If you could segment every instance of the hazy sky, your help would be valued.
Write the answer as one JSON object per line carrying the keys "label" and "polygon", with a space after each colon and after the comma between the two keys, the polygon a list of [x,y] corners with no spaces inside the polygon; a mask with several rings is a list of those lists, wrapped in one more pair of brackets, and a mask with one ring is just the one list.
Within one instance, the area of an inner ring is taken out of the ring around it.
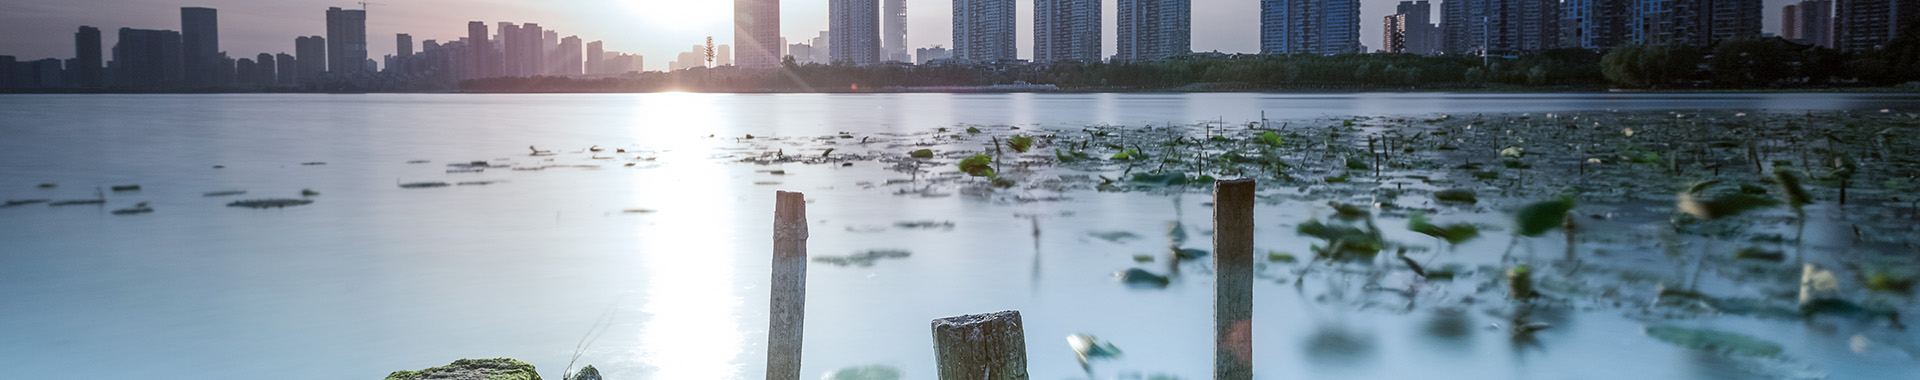
{"label": "hazy sky", "polygon": [[[538,1],[484,0],[376,0],[369,5],[368,30],[372,58],[395,53],[394,33],[410,33],[416,43],[426,40],[450,41],[465,35],[467,21],[486,21],[491,29],[498,21],[535,22],[564,36],[577,35],[587,41],[604,40],[606,49],[645,55],[647,69],[662,70],[675,55],[713,35],[718,43],[731,43],[731,0],[560,0]],[[292,51],[295,36],[324,34],[324,11],[331,6],[356,8],[356,2],[313,0],[0,0],[0,55],[14,55],[23,60],[73,57],[73,33],[80,24],[102,28],[105,47],[111,48],[121,27],[179,30],[179,7],[200,6],[218,8],[222,49],[235,58]],[[1258,52],[1259,0],[1194,0],[1193,50],[1197,51]],[[910,46],[949,45],[952,0],[907,0]],[[798,44],[826,29],[827,0],[783,0],[782,5],[782,35]],[[1391,13],[1398,0],[1362,0],[1362,43],[1373,49],[1380,48],[1381,19]],[[1017,0],[1020,57],[1031,58],[1032,0]],[[1107,55],[1113,54],[1115,0],[1102,0],[1105,12],[1103,44]],[[1795,0],[1766,0],[1767,33],[1777,32],[1780,7]],[[1438,0],[1432,14],[1439,17]]]}

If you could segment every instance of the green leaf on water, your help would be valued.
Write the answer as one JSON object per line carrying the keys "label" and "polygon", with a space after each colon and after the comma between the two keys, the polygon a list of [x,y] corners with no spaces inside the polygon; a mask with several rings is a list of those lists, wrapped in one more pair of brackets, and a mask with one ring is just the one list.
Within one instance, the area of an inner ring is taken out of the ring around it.
{"label": "green leaf on water", "polygon": [[959,166],[960,170],[976,177],[993,177],[995,174],[992,168],[992,158],[984,154],[977,154],[959,162]]}
{"label": "green leaf on water", "polygon": [[1692,193],[1682,193],[1677,196],[1678,208],[1684,212],[1700,218],[1710,220],[1723,218],[1736,215],[1756,209],[1777,205],[1779,202],[1767,196],[1736,192],[1722,194],[1710,200],[1703,199]]}
{"label": "green leaf on water", "polygon": [[1330,176],[1324,178],[1325,182],[1330,184],[1343,183],[1349,182],[1350,178],[1348,174],[1342,174],[1338,176]]}
{"label": "green leaf on water", "polygon": [[1408,228],[1412,231],[1443,239],[1452,244],[1457,244],[1477,238],[1480,232],[1479,226],[1463,223],[1457,224],[1439,225],[1431,224],[1425,212],[1414,212],[1411,216]]}
{"label": "green leaf on water", "polygon": [[1111,159],[1114,160],[1129,160],[1133,159],[1140,154],[1136,150],[1132,149],[1127,149],[1113,155]]}
{"label": "green leaf on water", "polygon": [[1267,131],[1260,136],[1260,141],[1264,144],[1275,147],[1281,146],[1284,141],[1283,137],[1273,131]]}
{"label": "green leaf on water", "polygon": [[909,152],[910,157],[917,158],[931,158],[934,156],[933,152],[929,149],[922,149]]}
{"label": "green leaf on water", "polygon": [[1435,192],[1433,196],[1436,200],[1454,202],[1477,203],[1477,197],[1474,191],[1467,189],[1451,189]]}
{"label": "green leaf on water", "polygon": [[1362,159],[1355,157],[1347,157],[1345,161],[1347,169],[1356,170],[1365,170],[1369,169],[1369,165]]}
{"label": "green leaf on water", "polygon": [[1133,182],[1164,186],[1183,185],[1188,183],[1188,179],[1184,173],[1178,172],[1165,172],[1161,173],[1134,173],[1132,180]]}
{"label": "green leaf on water", "polygon": [[1774,173],[1775,182],[1781,187],[1784,195],[1789,206],[1797,210],[1812,203],[1812,197],[1808,191],[1802,186],[1800,176],[1792,170],[1784,168],[1775,168]]}
{"label": "green leaf on water", "polygon": [[1574,206],[1574,200],[1570,197],[1564,196],[1560,199],[1530,204],[1523,207],[1515,215],[1515,225],[1519,234],[1523,236],[1535,237],[1562,226],[1568,214]]}
{"label": "green leaf on water", "polygon": [[1773,357],[1782,353],[1784,349],[1778,344],[1741,334],[1720,331],[1684,328],[1672,326],[1656,326],[1645,329],[1648,335],[1665,342],[1682,347],[1738,356],[1757,357]]}
{"label": "green leaf on water", "polygon": [[1019,135],[1016,135],[1008,138],[1008,145],[1017,152],[1024,153],[1030,149],[1033,143],[1033,138]]}
{"label": "green leaf on water", "polygon": [[1298,234],[1326,240],[1329,244],[1328,248],[1315,250],[1318,254],[1336,259],[1358,259],[1371,258],[1384,248],[1384,244],[1375,236],[1352,226],[1340,225],[1328,225],[1317,220],[1313,220],[1299,225],[1296,230]]}
{"label": "green leaf on water", "polygon": [[1061,150],[1056,148],[1055,152],[1056,158],[1059,162],[1064,163],[1070,163],[1076,161],[1078,158],[1072,155],[1068,154]]}
{"label": "green leaf on water", "polygon": [[966,131],[968,133],[972,133],[974,134],[981,133],[981,130],[976,127],[968,127]]}

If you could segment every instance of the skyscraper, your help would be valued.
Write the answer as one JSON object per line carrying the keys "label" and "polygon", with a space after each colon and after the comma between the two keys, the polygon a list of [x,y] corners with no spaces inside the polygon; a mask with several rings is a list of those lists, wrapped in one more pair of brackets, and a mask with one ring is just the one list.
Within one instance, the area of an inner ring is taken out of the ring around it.
{"label": "skyscraper", "polygon": [[737,48],[737,65],[746,68],[771,68],[780,65],[780,16],[778,0],[734,0],[734,16],[735,38],[733,46]]}
{"label": "skyscraper", "polygon": [[1097,62],[1101,61],[1102,47],[1101,42],[1102,30],[1101,0],[1035,0],[1034,21],[1034,62],[1059,62],[1064,61]]}
{"label": "skyscraper", "polygon": [[328,45],[323,37],[319,36],[297,37],[295,53],[298,64],[297,81],[302,84],[309,84],[318,83],[322,74],[326,71],[326,67],[329,61],[327,52]]}
{"label": "skyscraper", "polygon": [[598,75],[607,73],[604,69],[604,65],[605,61],[604,54],[603,42],[595,40],[586,44],[586,49],[584,67],[585,73],[589,75]]}
{"label": "skyscraper", "polygon": [[1358,0],[1262,0],[1262,53],[1267,54],[1335,54],[1358,53],[1362,49],[1359,38],[1359,17]]}
{"label": "skyscraper", "polygon": [[262,86],[271,86],[275,84],[277,72],[277,64],[273,55],[266,53],[261,53],[256,56],[255,63],[257,64],[255,77],[247,79]]}
{"label": "skyscraper", "polygon": [[492,77],[498,73],[497,59],[493,57],[494,48],[488,37],[487,25],[481,21],[471,21],[468,25],[467,52],[469,61],[467,65],[468,75],[466,79]]}
{"label": "skyscraper", "polygon": [[1590,49],[1600,49],[1609,48],[1628,41],[1628,21],[1632,16],[1632,5],[1635,0],[1566,0],[1561,4],[1560,21],[1560,46]]}
{"label": "skyscraper", "polygon": [[1483,53],[1491,55],[1516,55],[1525,52],[1559,47],[1561,14],[1558,0],[1447,0],[1442,3],[1443,33],[1445,37],[1444,50],[1449,54],[1479,55]]}
{"label": "skyscraper", "polygon": [[879,19],[879,7],[878,0],[829,0],[829,9],[830,57],[831,63],[839,64],[843,63],[859,66],[871,65],[880,62]]}
{"label": "skyscraper", "polygon": [[525,62],[521,57],[526,54],[526,39],[520,26],[509,23],[502,23],[498,31],[500,43],[502,47],[500,60],[501,64],[501,70],[497,75],[504,77],[517,77],[527,75],[525,69]]}
{"label": "skyscraper", "polygon": [[522,36],[522,48],[521,55],[517,58],[521,60],[522,76],[536,76],[548,74],[544,63],[547,43],[545,32],[538,23],[525,23],[520,26],[520,32]]}
{"label": "skyscraper", "polygon": [[99,87],[104,85],[104,79],[102,49],[102,37],[99,28],[81,25],[75,35],[75,58],[73,62],[67,69],[72,72],[75,79],[73,84],[80,87]]}
{"label": "skyscraper", "polygon": [[1016,34],[1016,12],[1014,0],[954,0],[952,23],[953,44],[952,60],[963,62],[988,62],[1017,59]]}
{"label": "skyscraper", "polygon": [[163,88],[181,85],[184,80],[181,39],[181,33],[169,30],[152,30],[120,28],[117,41],[112,50],[115,86],[123,88]]}
{"label": "skyscraper", "polygon": [[1784,6],[1782,10],[1782,29],[1779,34],[1782,38],[1799,43],[1832,48],[1834,43],[1833,38],[1832,0],[1807,0]]}
{"label": "skyscraper", "polygon": [[220,54],[218,32],[217,12],[214,8],[192,7],[184,7],[180,9],[183,59],[187,85],[195,87],[210,87],[218,84]]}
{"label": "skyscraper", "polygon": [[1836,49],[1852,52],[1864,52],[1878,50],[1898,32],[1897,6],[1895,0],[1837,0],[1835,4],[1834,27],[1834,44]]}
{"label": "skyscraper", "polygon": [[401,33],[396,35],[396,56],[401,57],[407,57],[412,56],[414,52],[412,38],[409,34]]}
{"label": "skyscraper", "polygon": [[366,14],[364,10],[344,10],[338,7],[332,7],[327,10],[327,35],[325,40],[327,45],[328,71],[335,74],[354,74],[366,72],[367,50],[366,27]]}
{"label": "skyscraper", "polygon": [[1157,60],[1191,53],[1191,0],[1118,0],[1117,21],[1116,60]]}
{"label": "skyscraper", "polygon": [[1712,47],[1722,41],[1757,38],[1761,35],[1763,22],[1764,6],[1763,0],[1693,0],[1696,7],[1705,11],[1696,15],[1698,22],[1692,43],[1701,47]]}
{"label": "skyscraper", "polygon": [[1431,6],[1427,0],[1401,1],[1396,7],[1396,13],[1385,18],[1385,32],[1383,36],[1383,50],[1388,52],[1427,55],[1437,54],[1441,40],[1437,26],[1431,24]]}
{"label": "skyscraper", "polygon": [[297,60],[294,56],[284,53],[275,54],[275,60],[276,65],[275,70],[276,75],[275,82],[278,86],[292,86],[297,84]]}
{"label": "skyscraper", "polygon": [[568,36],[560,40],[558,52],[560,66],[555,70],[555,74],[563,76],[578,76],[583,74],[583,47],[582,40],[577,36]]}
{"label": "skyscraper", "polygon": [[907,13],[904,0],[883,0],[882,57],[883,61],[910,62],[907,44]]}

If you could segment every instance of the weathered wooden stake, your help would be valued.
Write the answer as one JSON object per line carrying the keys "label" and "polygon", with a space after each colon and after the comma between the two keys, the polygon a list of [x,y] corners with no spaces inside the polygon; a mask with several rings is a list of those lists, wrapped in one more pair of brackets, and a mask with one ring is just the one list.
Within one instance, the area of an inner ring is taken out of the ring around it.
{"label": "weathered wooden stake", "polygon": [[938,380],[1028,380],[1024,333],[1020,312],[1012,310],[988,314],[976,314],[934,319],[932,323],[932,332],[935,345]]}
{"label": "weathered wooden stake", "polygon": [[1255,181],[1247,179],[1216,182],[1214,205],[1215,232],[1214,236],[1216,288],[1214,317],[1215,329],[1214,380],[1247,380],[1252,378],[1252,290],[1254,269],[1254,231]]}
{"label": "weathered wooden stake", "polygon": [[770,326],[768,334],[768,358],[766,380],[796,380],[800,379],[807,260],[806,241],[808,237],[804,198],[803,193],[779,191],[776,196],[770,306]]}

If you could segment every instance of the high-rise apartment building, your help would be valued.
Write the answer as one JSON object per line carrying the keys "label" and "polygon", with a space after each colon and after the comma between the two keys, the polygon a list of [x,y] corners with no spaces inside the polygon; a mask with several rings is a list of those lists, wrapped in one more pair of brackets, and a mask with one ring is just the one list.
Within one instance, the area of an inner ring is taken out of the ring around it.
{"label": "high-rise apartment building", "polygon": [[1158,60],[1191,53],[1191,0],[1119,0],[1117,5],[1116,24],[1116,59],[1126,61]]}
{"label": "high-rise apartment building", "polygon": [[577,36],[569,36],[561,39],[557,54],[559,57],[559,67],[553,72],[557,75],[566,76],[578,76],[583,74],[583,61],[584,61],[582,40]]}
{"label": "high-rise apartment building", "polygon": [[279,53],[274,56],[276,65],[275,70],[276,76],[275,83],[280,86],[293,86],[299,83],[298,78],[298,67],[297,58],[292,55],[284,53]]}
{"label": "high-rise apartment building", "polygon": [[522,51],[520,57],[523,72],[519,75],[526,76],[536,76],[548,74],[546,62],[548,41],[546,32],[538,23],[523,23],[520,28],[522,35]]}
{"label": "high-rise apartment building", "polygon": [[182,7],[180,11],[183,60],[187,85],[194,87],[211,87],[219,85],[219,79],[222,75],[220,55],[217,12],[214,8],[194,7]]}
{"label": "high-rise apartment building", "polygon": [[953,18],[953,38],[952,59],[961,62],[984,62],[1009,61],[1017,59],[1016,33],[1015,29],[1017,18],[1014,0],[954,0]]}
{"label": "high-rise apartment building", "polygon": [[905,0],[883,0],[882,15],[883,19],[882,34],[882,61],[911,62],[907,42],[907,11],[905,5]]}
{"label": "high-rise apartment building", "polygon": [[1558,0],[1447,0],[1442,3],[1442,30],[1445,37],[1444,50],[1449,54],[1482,55],[1517,55],[1526,52],[1559,47],[1561,14]]}
{"label": "high-rise apartment building", "polygon": [[183,54],[181,34],[170,30],[152,30],[120,28],[117,41],[112,50],[115,86],[125,88],[161,88],[181,85],[184,81]]}
{"label": "high-rise apartment building", "polygon": [[1426,55],[1438,54],[1441,41],[1438,27],[1431,23],[1431,6],[1427,0],[1401,1],[1396,7],[1396,13],[1385,17],[1382,50],[1393,53],[1404,53]]}
{"label": "high-rise apartment building", "polygon": [[829,0],[830,62],[836,64],[848,64],[860,66],[872,65],[880,62],[880,21],[878,0]]}
{"label": "high-rise apartment building", "polygon": [[1592,49],[1606,49],[1629,41],[1628,21],[1633,15],[1632,6],[1636,0],[1565,0],[1561,5],[1559,25],[1560,31],[1560,39],[1559,46]]}
{"label": "high-rise apartment building", "polygon": [[468,25],[468,35],[466,43],[467,67],[467,79],[490,77],[496,76],[498,70],[497,59],[493,57],[494,53],[493,44],[488,37],[487,25],[481,21],[471,21]]}
{"label": "high-rise apartment building", "polygon": [[327,9],[327,35],[325,40],[327,44],[328,71],[335,74],[356,74],[369,71],[366,64],[368,58],[366,32],[366,10],[347,10],[336,7]]}
{"label": "high-rise apartment building", "polygon": [[1102,46],[1102,27],[1101,0],[1034,0],[1034,62],[1061,62],[1066,61],[1101,62]]}
{"label": "high-rise apartment building", "polygon": [[1644,44],[1679,44],[1702,48],[1710,48],[1723,41],[1759,37],[1762,28],[1763,0],[1634,0],[1628,7],[1629,15],[1625,21],[1625,42]]}
{"label": "high-rise apartment building", "polygon": [[780,40],[780,16],[778,0],[734,0],[734,45],[738,50],[735,57],[739,66],[746,68],[770,68],[778,66],[781,59],[779,52],[782,48]]}
{"label": "high-rise apartment building", "polygon": [[604,52],[603,41],[596,41],[586,43],[586,49],[584,67],[585,73],[589,75],[594,75],[607,74],[602,67],[605,61]]}
{"label": "high-rise apartment building", "polygon": [[938,45],[927,48],[921,48],[917,49],[915,54],[916,64],[921,65],[925,65],[936,61],[945,60],[949,60],[952,58],[951,51]]}
{"label": "high-rise apartment building", "polygon": [[1267,54],[1345,54],[1363,52],[1359,36],[1360,21],[1358,0],[1262,0],[1262,53]]}
{"label": "high-rise apartment building", "polygon": [[1782,8],[1782,26],[1779,36],[1792,42],[1833,48],[1832,0],[1806,0],[1787,5]]}
{"label": "high-rise apartment building", "polygon": [[74,85],[81,87],[99,87],[104,85],[105,80],[101,33],[99,29],[91,26],[80,26],[75,35],[75,57],[72,63],[68,65],[67,70],[72,73]]}
{"label": "high-rise apartment building", "polygon": [[405,33],[396,34],[396,56],[401,57],[408,57],[412,56],[414,52],[412,36]]}
{"label": "high-rise apartment building", "polygon": [[323,37],[319,36],[296,37],[296,46],[295,53],[298,64],[297,80],[303,84],[317,83],[330,61],[327,54],[328,45]]}
{"label": "high-rise apartment building", "polygon": [[1850,52],[1865,52],[1878,50],[1884,47],[1885,43],[1898,33],[1900,21],[1898,17],[1900,2],[1895,0],[1836,0],[1833,20],[1834,34],[1834,48]]}

